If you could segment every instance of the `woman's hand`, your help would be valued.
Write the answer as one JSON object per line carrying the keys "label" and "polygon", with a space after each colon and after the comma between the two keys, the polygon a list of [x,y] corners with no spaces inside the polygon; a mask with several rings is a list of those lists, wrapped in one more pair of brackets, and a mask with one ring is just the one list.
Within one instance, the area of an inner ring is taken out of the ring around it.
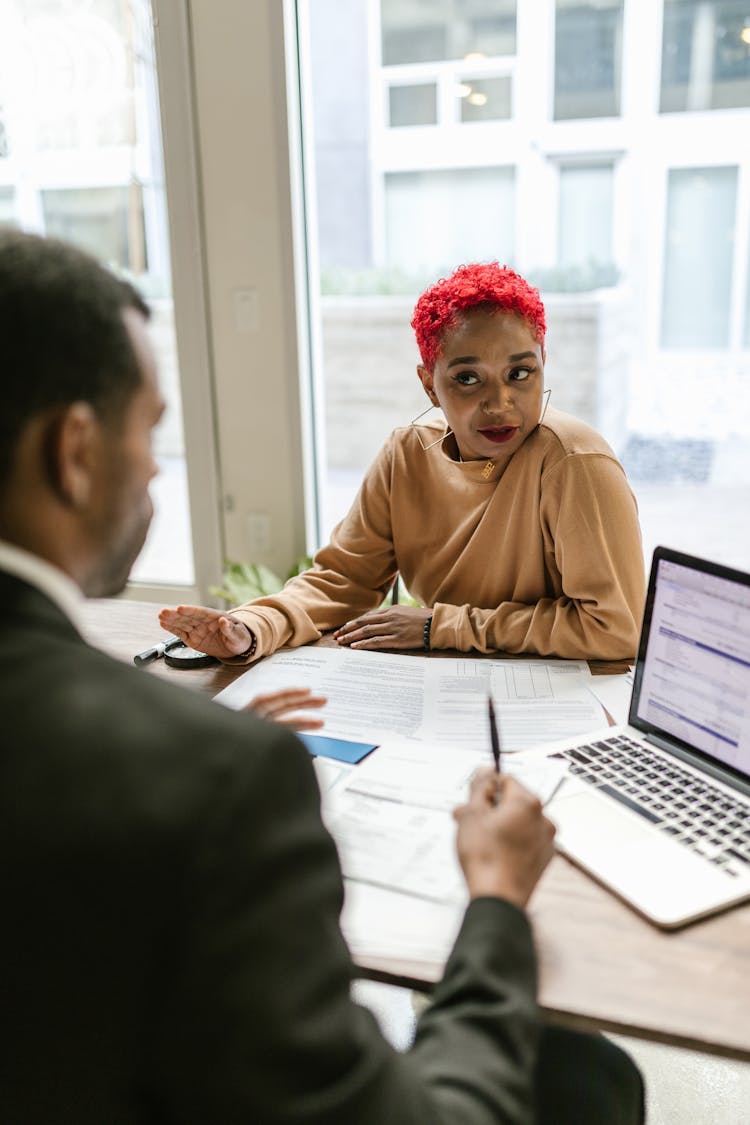
{"label": "woman's hand", "polygon": [[424,624],[433,611],[424,607],[397,606],[375,611],[354,619],[344,624],[333,633],[334,639],[341,645],[347,645],[354,649],[378,650],[383,649],[424,649]]}
{"label": "woman's hand", "polygon": [[188,646],[219,659],[229,659],[247,651],[252,641],[250,630],[240,621],[229,614],[205,607],[179,605],[176,609],[161,609],[159,616],[160,625],[167,631],[174,634]]}
{"label": "woman's hand", "polygon": [[312,695],[310,689],[289,688],[257,696],[245,708],[258,717],[287,726],[296,731],[307,731],[319,729],[323,726],[323,720],[305,715],[297,712],[323,707],[327,701],[326,697]]}

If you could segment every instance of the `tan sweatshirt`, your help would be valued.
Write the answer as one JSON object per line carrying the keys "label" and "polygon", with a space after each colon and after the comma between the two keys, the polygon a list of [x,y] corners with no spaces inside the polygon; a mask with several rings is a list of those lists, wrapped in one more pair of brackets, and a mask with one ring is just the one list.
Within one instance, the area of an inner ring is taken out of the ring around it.
{"label": "tan sweatshirt", "polygon": [[[508,462],[486,473],[487,461],[457,462],[454,438],[424,452],[412,427],[395,430],[375,459],[349,512],[307,572],[290,580],[279,594],[251,602],[234,612],[258,636],[256,659],[286,644],[296,646],[311,642],[347,620],[379,606],[398,572],[410,595],[432,609],[431,647],[464,651],[526,653],[567,658],[632,659],[635,654],[645,591],[644,567],[636,504],[623,470],[607,443],[587,425],[558,411],[550,410]],[[443,432],[439,425],[419,427],[425,445]]]}

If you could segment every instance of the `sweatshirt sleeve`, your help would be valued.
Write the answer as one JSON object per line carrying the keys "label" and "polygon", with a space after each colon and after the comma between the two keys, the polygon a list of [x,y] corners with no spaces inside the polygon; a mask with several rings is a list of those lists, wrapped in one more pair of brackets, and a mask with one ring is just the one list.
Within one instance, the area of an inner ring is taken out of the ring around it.
{"label": "sweatshirt sleeve", "polygon": [[493,608],[439,604],[434,607],[432,637],[435,647],[451,647],[463,651],[528,653],[574,659],[632,660],[636,651],[645,592],[645,574],[636,503],[620,464],[609,455],[593,454],[570,454],[549,469],[542,479],[540,503],[540,523],[550,570],[555,570],[561,575],[562,595],[539,598],[533,605],[508,600]]}
{"label": "sweatshirt sleeve", "polygon": [[358,494],[347,516],[333,531],[330,542],[318,552],[310,569],[288,581],[278,594],[257,599],[232,611],[253,633],[258,641],[253,660],[271,654],[283,645],[295,647],[315,641],[350,618],[378,608],[393,583],[397,572],[393,543],[391,516],[391,477],[392,443],[391,438],[385,445],[368,471]]}

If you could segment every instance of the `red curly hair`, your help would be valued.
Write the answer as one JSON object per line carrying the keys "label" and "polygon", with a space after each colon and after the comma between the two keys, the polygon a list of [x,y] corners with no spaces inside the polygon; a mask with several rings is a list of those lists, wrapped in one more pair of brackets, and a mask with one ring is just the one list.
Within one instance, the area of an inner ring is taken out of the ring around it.
{"label": "red curly hair", "polygon": [[543,347],[546,329],[545,311],[538,290],[529,285],[521,276],[508,267],[492,262],[459,266],[450,277],[439,280],[419,297],[411,322],[424,366],[431,371],[440,353],[446,332],[455,325],[462,312],[479,307],[492,311],[505,311],[514,313],[526,320],[534,336]]}

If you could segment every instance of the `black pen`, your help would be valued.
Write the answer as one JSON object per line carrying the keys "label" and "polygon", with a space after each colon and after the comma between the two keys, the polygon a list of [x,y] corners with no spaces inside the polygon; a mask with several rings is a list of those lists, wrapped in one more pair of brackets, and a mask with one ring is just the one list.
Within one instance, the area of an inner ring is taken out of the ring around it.
{"label": "black pen", "polygon": [[133,658],[134,663],[138,666],[146,665],[162,657],[172,648],[182,643],[177,637],[173,639],[158,643],[154,646],[137,654]]}
{"label": "black pen", "polygon": [[488,698],[488,708],[490,729],[491,745],[495,771],[497,774],[501,774],[501,750],[500,741],[493,702],[491,695]]}

